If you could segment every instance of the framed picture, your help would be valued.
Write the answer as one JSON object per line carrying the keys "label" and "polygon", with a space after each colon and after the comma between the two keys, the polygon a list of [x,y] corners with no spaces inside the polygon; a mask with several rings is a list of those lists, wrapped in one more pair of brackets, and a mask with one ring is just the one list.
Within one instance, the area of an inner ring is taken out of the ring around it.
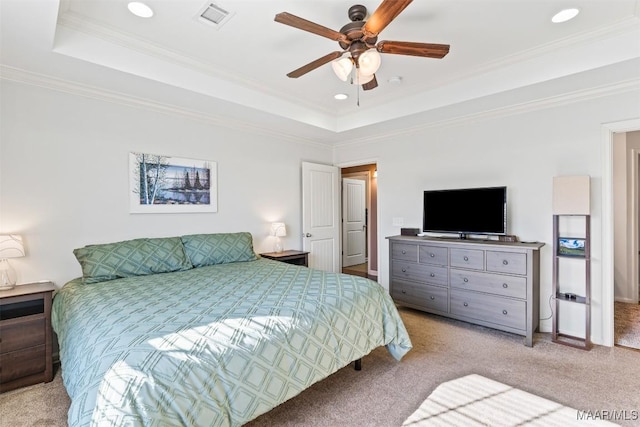
{"label": "framed picture", "polygon": [[585,257],[585,238],[578,238],[560,237],[558,240],[558,255],[568,256]]}
{"label": "framed picture", "polygon": [[203,160],[173,157],[154,154],[130,152],[129,156],[130,182],[129,188],[130,208],[130,213],[176,213],[217,212],[217,162]]}

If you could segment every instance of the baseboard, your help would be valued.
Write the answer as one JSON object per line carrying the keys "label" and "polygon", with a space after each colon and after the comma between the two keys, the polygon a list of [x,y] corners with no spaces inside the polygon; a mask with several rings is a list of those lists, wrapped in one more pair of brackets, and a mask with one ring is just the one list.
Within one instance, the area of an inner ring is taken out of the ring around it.
{"label": "baseboard", "polygon": [[629,298],[615,298],[614,302],[629,303],[634,304],[638,304],[639,302],[638,300],[634,300]]}

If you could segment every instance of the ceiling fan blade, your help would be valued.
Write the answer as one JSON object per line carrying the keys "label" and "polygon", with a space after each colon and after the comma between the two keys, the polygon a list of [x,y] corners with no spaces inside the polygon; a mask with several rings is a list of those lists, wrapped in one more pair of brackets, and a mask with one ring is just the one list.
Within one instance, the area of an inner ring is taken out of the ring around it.
{"label": "ceiling fan blade", "polygon": [[287,74],[288,77],[293,78],[297,78],[325,64],[331,61],[340,57],[345,52],[341,51],[336,51],[322,57],[291,72]]}
{"label": "ceiling fan blade", "polygon": [[315,23],[285,12],[283,12],[276,15],[274,21],[287,25],[328,38],[335,41],[347,41],[346,35]]}
{"label": "ceiling fan blade", "polygon": [[383,53],[406,55],[434,58],[442,58],[449,53],[450,46],[445,44],[435,44],[411,42],[395,41],[380,41],[376,46],[377,51]]}
{"label": "ceiling fan blade", "polygon": [[374,73],[373,79],[370,81],[362,85],[363,90],[370,90],[375,88],[379,85],[378,84],[375,74]]}
{"label": "ceiling fan blade", "polygon": [[383,1],[366,22],[363,28],[363,32],[366,39],[375,37],[394,19],[413,1],[411,0],[383,0]]}

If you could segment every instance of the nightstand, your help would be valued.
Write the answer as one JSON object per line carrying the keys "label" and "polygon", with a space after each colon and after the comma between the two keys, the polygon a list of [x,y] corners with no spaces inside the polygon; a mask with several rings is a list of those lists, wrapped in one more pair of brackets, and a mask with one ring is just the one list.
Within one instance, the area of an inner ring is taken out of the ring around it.
{"label": "nightstand", "polygon": [[309,252],[293,250],[286,250],[282,252],[278,252],[264,253],[260,254],[262,257],[287,263],[297,265],[308,267],[308,256]]}
{"label": "nightstand", "polygon": [[52,282],[41,282],[17,286],[10,290],[0,291],[0,393],[41,382],[50,382],[53,378],[51,313],[52,295],[55,288]]}

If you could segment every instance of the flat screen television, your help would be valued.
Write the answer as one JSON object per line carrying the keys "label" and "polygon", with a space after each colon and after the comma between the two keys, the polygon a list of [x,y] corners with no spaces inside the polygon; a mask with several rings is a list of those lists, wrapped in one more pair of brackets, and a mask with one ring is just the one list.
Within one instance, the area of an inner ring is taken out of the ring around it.
{"label": "flat screen television", "polygon": [[457,233],[460,238],[466,238],[468,234],[495,235],[507,235],[507,186],[497,187],[469,188],[462,189],[428,190],[424,191],[423,208],[423,231],[438,233]]}

